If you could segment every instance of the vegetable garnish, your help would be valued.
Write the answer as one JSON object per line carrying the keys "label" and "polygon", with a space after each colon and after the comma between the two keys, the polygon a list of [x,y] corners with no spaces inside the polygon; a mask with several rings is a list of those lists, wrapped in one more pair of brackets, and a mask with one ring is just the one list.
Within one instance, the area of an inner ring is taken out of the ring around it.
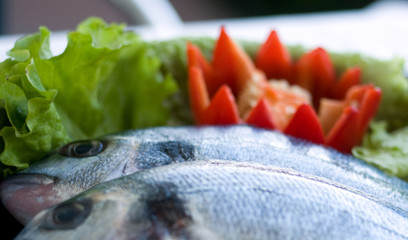
{"label": "vegetable garnish", "polygon": [[200,49],[188,42],[187,50],[189,73],[189,90],[191,107],[196,123],[200,125],[211,124],[219,125],[244,123],[269,129],[276,129],[293,136],[298,137],[320,144],[324,144],[340,151],[350,153],[353,147],[359,145],[368,127],[369,122],[373,119],[380,105],[381,90],[372,84],[360,85],[361,70],[357,67],[347,69],[340,78],[336,79],[335,69],[328,53],[322,48],[318,48],[303,55],[295,62],[291,59],[289,52],[279,39],[276,32],[272,31],[265,43],[261,46],[253,62],[249,56],[228,36],[223,27],[214,50],[211,63],[201,54]]}
{"label": "vegetable garnish", "polygon": [[366,134],[363,140],[363,146],[353,148],[353,155],[381,169],[391,176],[396,176],[408,181],[408,150],[407,146],[408,138],[408,127],[401,128],[389,133],[387,130],[387,123],[382,121],[380,122],[373,122],[371,128],[370,134]]}
{"label": "vegetable garnish", "polygon": [[[408,121],[408,82],[403,73],[404,61],[400,57],[389,60],[379,60],[355,53],[328,53],[323,49],[308,51],[300,46],[283,46],[276,33],[272,32],[265,44],[251,41],[238,41],[243,50],[225,34],[224,40],[217,43],[212,37],[184,37],[163,41],[144,41],[136,33],[124,30],[125,25],[107,24],[98,18],[90,18],[78,25],[77,30],[67,34],[68,46],[62,55],[54,56],[49,49],[50,31],[43,26],[38,33],[26,36],[16,42],[15,47],[8,52],[9,58],[0,64],[0,179],[5,175],[22,169],[39,160],[55,148],[69,141],[95,137],[124,129],[164,125],[189,125],[193,123],[193,117],[205,123],[246,123],[264,128],[275,129],[319,143],[341,144],[341,148],[347,149],[351,147],[338,139],[352,139],[353,146],[355,140],[353,132],[360,135],[367,126],[367,116],[374,114],[379,92],[376,87],[381,88],[381,102],[374,120],[365,133],[361,146],[352,148],[353,155],[398,177],[408,179],[408,141],[406,141]],[[312,81],[331,82],[334,70],[334,83],[327,92],[325,87],[315,86]],[[208,61],[218,44],[227,48],[218,50],[217,64]],[[192,100],[189,104],[189,91],[197,91]],[[225,73],[229,81],[218,80]],[[309,92],[321,94],[320,99]],[[302,85],[311,91],[305,90],[296,85]],[[187,78],[197,84],[188,84]],[[314,75],[322,70],[324,75]],[[302,75],[301,83],[295,82]]]}
{"label": "vegetable garnish", "polygon": [[3,173],[3,167],[8,175],[12,170],[24,169],[31,163],[41,158],[53,149],[73,140],[97,137],[108,133],[131,128],[138,128],[168,124],[170,109],[162,104],[165,99],[177,90],[177,85],[170,75],[165,75],[160,72],[161,62],[158,58],[147,55],[147,45],[136,33],[124,30],[125,26],[114,24],[108,25],[100,19],[90,18],[79,25],[76,31],[68,33],[68,44],[62,55],[52,56],[49,46],[50,31],[44,27],[40,28],[41,32],[23,37],[17,41],[14,48],[9,51],[10,58],[0,64],[0,130],[0,178]]}

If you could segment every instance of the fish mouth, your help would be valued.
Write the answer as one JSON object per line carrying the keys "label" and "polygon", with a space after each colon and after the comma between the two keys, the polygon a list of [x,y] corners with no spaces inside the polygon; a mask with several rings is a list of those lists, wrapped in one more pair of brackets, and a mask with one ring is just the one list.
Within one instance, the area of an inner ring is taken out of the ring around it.
{"label": "fish mouth", "polygon": [[0,185],[0,195],[3,204],[12,215],[21,223],[25,225],[39,212],[55,204],[55,182],[53,178],[39,174],[17,174],[5,179]]}

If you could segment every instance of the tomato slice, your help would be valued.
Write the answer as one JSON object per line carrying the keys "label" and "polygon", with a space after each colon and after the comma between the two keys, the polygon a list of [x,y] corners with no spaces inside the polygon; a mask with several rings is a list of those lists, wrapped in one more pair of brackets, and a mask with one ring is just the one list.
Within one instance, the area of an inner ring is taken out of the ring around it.
{"label": "tomato slice", "polygon": [[360,85],[352,87],[347,93],[345,101],[348,106],[353,106],[358,108],[360,113],[358,122],[360,130],[361,131],[365,132],[368,126],[369,122],[375,115],[379,107],[381,100],[381,90],[373,85]]}
{"label": "tomato slice", "polygon": [[[187,44],[190,103],[196,124],[213,125],[238,124],[242,122],[240,116],[245,117],[245,123],[263,128],[279,130],[287,134],[321,144],[330,146],[340,151],[349,153],[352,147],[360,143],[370,121],[375,115],[381,101],[381,90],[371,85],[359,85],[361,78],[361,70],[357,67],[348,69],[336,83],[334,68],[327,52],[320,47],[304,55],[293,65],[287,50],[280,41],[275,31],[271,32],[267,40],[260,49],[256,57],[256,65],[265,72],[256,69],[254,64],[249,57],[227,34],[223,27],[214,51],[212,63],[206,60],[199,48],[189,43]],[[313,98],[292,86],[285,85],[285,81],[267,82],[265,74],[270,78],[287,79],[310,92]],[[236,96],[239,101],[239,110],[235,100]],[[312,106],[319,110],[318,117]]]}
{"label": "tomato slice", "polygon": [[187,50],[188,64],[188,68],[195,67],[199,68],[202,72],[207,89],[211,89],[214,93],[219,86],[216,86],[213,82],[212,66],[210,64],[203,55],[198,47],[189,42],[187,42]]}
{"label": "tomato slice", "polygon": [[341,152],[350,153],[353,146],[355,146],[359,144],[361,140],[361,134],[359,130],[358,123],[359,111],[354,107],[350,106],[345,108],[343,113],[326,137],[326,145],[334,148]]}
{"label": "tomato slice", "polygon": [[251,111],[245,121],[247,124],[262,128],[269,129],[274,129],[276,128],[273,120],[270,107],[267,101],[264,97],[262,97]]}
{"label": "tomato slice", "polygon": [[324,144],[324,137],[323,130],[320,123],[318,118],[312,106],[307,104],[303,103],[298,108],[288,125],[284,131],[284,133],[289,135],[307,140],[319,144]]}
{"label": "tomato slice", "polygon": [[[246,85],[246,82],[252,79],[254,75],[255,70],[255,66],[250,58],[227,34],[224,28],[222,28],[221,33],[216,44],[213,58],[212,65],[214,73],[214,80],[217,84],[217,88],[224,84],[228,85],[231,89],[234,95],[237,96],[238,92]],[[211,96],[213,93],[213,89],[211,89],[210,94]]]}
{"label": "tomato slice", "polygon": [[348,90],[352,87],[360,84],[361,78],[361,69],[358,67],[354,67],[348,69],[344,72],[340,78],[340,80],[336,82],[335,86],[331,88],[331,90],[330,97],[334,99],[344,99]]}
{"label": "tomato slice", "polygon": [[241,121],[238,114],[238,110],[236,104],[235,99],[230,88],[226,85],[223,85],[217,92],[212,99],[210,104],[199,119],[199,125],[220,125],[239,124]]}
{"label": "tomato slice", "polygon": [[288,80],[290,83],[292,79],[292,62],[290,54],[286,48],[281,42],[276,32],[277,31],[272,31],[269,36],[265,42],[260,48],[256,57],[255,62],[256,67],[262,70],[266,75],[270,79],[283,79]]}
{"label": "tomato slice", "polygon": [[189,70],[189,89],[190,105],[192,110],[193,116],[196,122],[200,122],[200,120],[205,110],[208,106],[210,102],[206,86],[204,81],[204,77],[202,71],[197,67],[191,67]]}
{"label": "tomato slice", "polygon": [[313,98],[313,105],[317,110],[319,107],[321,97],[328,97],[330,89],[335,83],[335,74],[333,65],[327,52],[322,48],[318,48],[302,56],[295,65],[295,78],[294,83],[307,90],[312,94]]}
{"label": "tomato slice", "polygon": [[370,121],[375,115],[379,107],[381,99],[381,90],[371,85],[361,85],[350,88],[346,95],[346,99],[344,100],[345,108],[341,115],[327,135],[326,140],[327,145],[347,153],[351,152],[352,147],[360,144],[362,140],[363,136],[367,129]]}

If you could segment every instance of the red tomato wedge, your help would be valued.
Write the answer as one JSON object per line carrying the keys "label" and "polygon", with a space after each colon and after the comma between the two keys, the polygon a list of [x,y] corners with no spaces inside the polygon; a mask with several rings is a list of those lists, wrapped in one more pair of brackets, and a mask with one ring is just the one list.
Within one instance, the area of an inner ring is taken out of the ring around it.
{"label": "red tomato wedge", "polygon": [[318,48],[302,56],[295,65],[295,78],[294,83],[307,90],[312,94],[313,98],[313,105],[318,109],[320,103],[320,99],[329,95],[330,88],[335,84],[335,74],[333,65],[328,54],[323,48]]}
{"label": "red tomato wedge", "polygon": [[381,97],[381,90],[371,85],[361,85],[350,88],[346,95],[346,99],[344,100],[345,108],[339,119],[336,122],[327,135],[326,140],[326,144],[340,151],[346,152],[350,152],[353,146],[359,145],[368,127],[369,122],[375,115],[380,103]]}
{"label": "red tomato wedge", "polygon": [[199,125],[224,125],[237,124],[241,123],[241,121],[238,114],[238,110],[235,101],[235,99],[229,87],[224,84],[217,92],[211,101],[210,105],[208,107],[204,112],[201,117],[199,121]]}
{"label": "red tomato wedge", "polygon": [[342,75],[335,85],[335,86],[331,88],[331,90],[330,97],[334,99],[344,99],[348,90],[352,87],[360,84],[361,78],[361,69],[358,67],[354,67],[346,70]]}
{"label": "red tomato wedge", "polygon": [[[196,124],[203,125],[227,125],[244,123],[266,129],[275,129],[289,135],[332,147],[343,152],[350,153],[352,148],[360,143],[368,127],[370,120],[374,118],[381,101],[381,90],[371,85],[360,85],[362,70],[358,67],[353,67],[346,70],[337,81],[333,65],[329,55],[324,49],[319,48],[304,54],[294,64],[288,51],[280,41],[276,32],[272,31],[265,43],[259,49],[254,64],[250,58],[227,34],[223,27],[214,50],[212,63],[208,62],[202,54],[199,48],[189,43],[187,45],[190,105]],[[266,77],[276,79],[287,79],[291,84],[300,86],[304,91],[284,83],[275,81],[267,82]],[[305,91],[309,92],[312,96],[312,101],[309,95]],[[244,122],[239,116],[245,117]],[[235,98],[238,98],[238,108]],[[319,110],[317,116],[315,108]]]}
{"label": "red tomato wedge", "polygon": [[286,47],[282,44],[277,35],[276,31],[272,31],[269,36],[265,43],[261,46],[256,57],[255,62],[256,67],[263,71],[269,79],[285,79],[292,83],[292,62],[291,57]]}
{"label": "red tomato wedge", "polygon": [[196,122],[200,122],[204,113],[205,109],[209,106],[210,102],[205,82],[204,81],[204,77],[202,71],[197,67],[191,67],[189,70],[189,81],[188,83],[190,100],[190,104],[193,114],[193,116]]}
{"label": "red tomato wedge", "polygon": [[263,96],[258,102],[256,106],[252,109],[247,118],[245,121],[247,124],[262,128],[269,129],[275,129],[276,127],[272,118],[272,115],[271,110],[269,104],[266,99]]}
{"label": "red tomato wedge", "polygon": [[359,110],[359,123],[360,131],[365,132],[368,126],[369,122],[375,115],[379,107],[381,100],[381,89],[377,88],[372,85],[358,85],[360,86],[355,86],[350,89],[347,93],[346,98],[346,104],[350,106],[356,106]]}
{"label": "red tomato wedge", "polygon": [[212,76],[212,68],[208,61],[205,58],[198,47],[189,42],[188,41],[187,46],[188,68],[195,67],[200,68],[203,73],[204,79],[206,82],[207,89],[209,86],[215,88],[220,87],[218,86],[211,86],[214,85],[210,82],[213,77]]}
{"label": "red tomato wedge", "polygon": [[289,135],[307,140],[319,144],[324,144],[324,137],[323,130],[321,126],[318,118],[314,110],[310,105],[306,104],[301,104],[298,108],[288,125],[284,131],[284,133]]}
{"label": "red tomato wedge", "polygon": [[334,126],[330,131],[326,138],[326,145],[334,148],[342,152],[350,152],[353,146],[356,146],[361,141],[361,137],[359,135],[358,118],[359,114],[357,109],[353,107],[349,106],[349,107],[345,108],[343,113]]}
{"label": "red tomato wedge", "polygon": [[[248,55],[227,35],[224,28],[222,28],[221,33],[215,47],[213,59],[212,63],[214,82],[217,83],[217,88],[224,84],[228,85],[231,89],[235,96],[242,88],[246,83],[248,81],[252,79],[254,71],[256,70],[254,65],[252,61]],[[212,86],[211,87],[210,96],[213,92]]]}

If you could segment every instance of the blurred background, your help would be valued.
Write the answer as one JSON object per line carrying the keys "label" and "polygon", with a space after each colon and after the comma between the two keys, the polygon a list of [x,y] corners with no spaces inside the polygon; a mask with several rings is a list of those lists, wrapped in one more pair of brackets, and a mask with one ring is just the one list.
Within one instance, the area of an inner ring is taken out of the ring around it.
{"label": "blurred background", "polygon": [[[71,0],[67,1],[61,0],[0,0],[0,34],[14,34],[36,32],[39,25],[44,25],[53,31],[74,29],[78,23],[90,16],[100,16],[108,22],[124,22],[130,25],[139,25],[145,23],[138,15],[137,9],[131,7],[132,0]],[[342,10],[360,9],[365,7],[375,1],[371,0],[284,0],[277,1],[267,0],[170,0],[170,2],[180,17],[184,22],[219,19],[226,19],[256,16],[266,16],[288,14],[318,12],[324,12]],[[150,3],[156,2],[151,0],[144,0],[145,3]],[[141,3],[144,1],[134,0],[132,1]]]}
{"label": "blurred background", "polygon": [[[219,25],[227,23],[229,32],[236,36],[243,35],[264,38],[271,28],[277,28],[284,43],[297,44],[308,46],[319,45],[335,51],[350,51],[368,54],[375,57],[386,58],[398,56],[408,60],[408,6],[407,1],[369,0],[168,0],[27,0],[0,0],[0,49],[0,61],[6,58],[6,51],[11,49],[19,34],[37,32],[39,26],[45,25],[52,31],[74,30],[78,24],[90,16],[98,16],[109,22],[123,22],[131,26],[150,25],[155,27],[154,31],[144,33],[151,33],[151,39],[164,36],[161,32],[171,32],[175,37],[180,33],[193,32],[218,34]],[[0,203],[0,220],[9,221],[7,227],[0,226],[0,239],[4,240],[11,239],[21,230],[22,226],[16,222]],[[51,45],[61,52],[64,48],[65,35],[60,33],[55,35]],[[239,20],[248,17],[256,17],[255,21],[250,19]],[[233,21],[219,21],[227,18]]]}

